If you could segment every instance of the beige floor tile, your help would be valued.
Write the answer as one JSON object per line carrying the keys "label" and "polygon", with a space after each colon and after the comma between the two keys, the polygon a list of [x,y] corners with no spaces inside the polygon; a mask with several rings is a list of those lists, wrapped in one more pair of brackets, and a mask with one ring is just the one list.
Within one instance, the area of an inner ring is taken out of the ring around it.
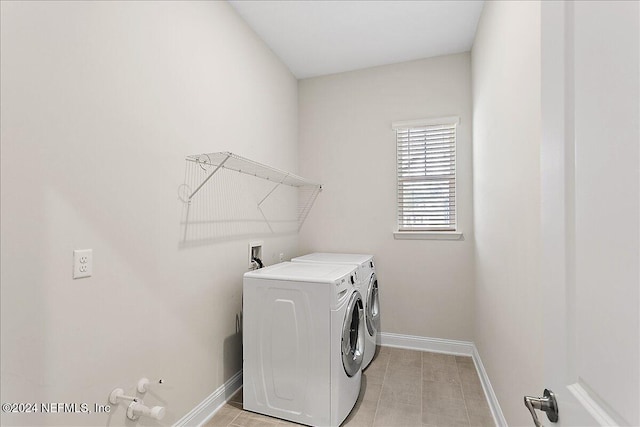
{"label": "beige floor tile", "polygon": [[253,413],[246,411],[242,411],[232,422],[229,426],[244,427],[275,426],[281,421],[275,418]]}
{"label": "beige floor tile", "polygon": [[485,395],[482,386],[479,382],[477,383],[469,383],[463,381],[461,384],[465,400],[466,399],[485,399]]}
{"label": "beige floor tile", "polygon": [[381,386],[384,380],[385,373],[383,372],[375,372],[369,373],[371,372],[366,372],[362,374],[363,381],[367,380],[365,381],[369,385],[377,385]]}
{"label": "beige floor tile", "polygon": [[380,362],[384,363],[388,362],[389,359],[391,355],[391,349],[387,347],[381,347],[381,349],[387,349],[385,350],[381,350],[377,353],[375,353],[373,358],[371,362],[370,363]]}
{"label": "beige floor tile", "polygon": [[370,380],[379,379],[379,383],[381,384],[386,372],[389,362],[389,356],[381,357],[374,359],[371,363],[363,372]]}
{"label": "beige floor tile", "polygon": [[206,423],[204,427],[224,427],[229,426],[234,419],[243,412],[242,410],[227,404],[221,408],[217,411],[213,418]]}
{"label": "beige floor tile", "polygon": [[398,359],[422,359],[422,351],[415,350],[395,347],[389,347],[389,352],[393,358]]}
{"label": "beige floor tile", "polygon": [[390,354],[391,350],[391,347],[385,346],[377,346],[376,351],[376,356],[379,354]]}
{"label": "beige floor tile", "polygon": [[465,399],[468,414],[470,419],[472,418],[479,419],[485,419],[487,418],[492,420],[491,412],[486,399]]}
{"label": "beige floor tile", "polygon": [[434,418],[444,417],[460,423],[468,423],[468,418],[466,408],[465,401],[460,399],[444,399],[430,400],[424,399],[422,407],[423,414],[422,421],[423,424],[433,424]]}
{"label": "beige floor tile", "polygon": [[470,414],[469,419],[470,423],[469,423],[471,427],[494,427],[497,425],[496,424],[492,416],[484,416],[480,417],[476,416],[471,416]]}
{"label": "beige floor tile", "polygon": [[386,353],[388,354],[382,354],[380,355],[376,358],[372,360],[365,370],[366,371],[371,364],[380,364],[385,366],[385,368],[388,364],[391,358],[391,353]]}
{"label": "beige floor tile", "polygon": [[446,382],[459,384],[461,381],[458,370],[457,366],[454,364],[430,364],[426,363],[423,368],[423,380],[429,380],[439,382]]}
{"label": "beige floor tile", "polygon": [[421,426],[421,406],[417,405],[395,404],[391,405],[387,405],[382,402],[378,406],[373,425],[383,427],[397,427]]}
{"label": "beige floor tile", "polygon": [[450,417],[442,415],[433,414],[429,414],[426,418],[423,416],[423,422],[422,426],[427,427],[466,427],[470,426],[468,421]]}
{"label": "beige floor tile", "polygon": [[430,400],[445,399],[465,399],[460,384],[452,383],[429,381],[423,381],[422,391],[424,399]]}
{"label": "beige floor tile", "polygon": [[389,361],[387,369],[395,369],[393,370],[402,369],[407,369],[422,370],[422,363],[421,358],[395,358],[394,355],[390,355]]}
{"label": "beige floor tile", "polygon": [[377,404],[379,400],[382,388],[382,383],[378,384],[376,383],[372,384],[367,381],[362,384],[360,393],[359,400],[373,402]]}
{"label": "beige floor tile", "polygon": [[423,352],[423,360],[426,364],[437,365],[456,365],[456,361],[455,356],[441,353]]}
{"label": "beige floor tile", "polygon": [[243,400],[243,390],[241,387],[240,390],[233,395],[229,400],[231,401],[238,402],[242,402]]}
{"label": "beige floor tile", "polygon": [[419,384],[422,380],[422,371],[421,367],[410,366],[402,365],[395,365],[390,362],[389,366],[386,371],[385,382],[396,383],[400,382],[404,383],[405,382],[415,384]]}
{"label": "beige floor tile", "polygon": [[473,399],[471,400],[466,400],[467,410],[469,418],[470,425],[476,427],[493,427],[496,425],[486,400],[482,399],[478,400]]}
{"label": "beige floor tile", "polygon": [[391,353],[391,348],[387,347],[379,347],[380,349],[379,351],[375,353],[371,363],[373,363],[373,361],[388,361],[390,357]]}
{"label": "beige floor tile", "polygon": [[371,365],[380,364],[386,365],[388,362],[390,358],[390,353],[382,353],[375,355],[371,362],[366,366],[365,370],[369,368]]}
{"label": "beige floor tile", "polygon": [[422,368],[422,352],[418,351],[403,349],[396,348],[392,348],[391,350],[389,362],[391,366],[395,366],[414,367],[420,369]]}
{"label": "beige floor tile", "polygon": [[474,365],[459,364],[457,368],[462,382],[473,383],[480,383],[480,379]]}
{"label": "beige floor tile", "polygon": [[377,402],[369,401],[359,401],[341,426],[361,427],[365,427],[372,426],[374,419],[377,407]]}
{"label": "beige floor tile", "polygon": [[459,364],[469,364],[474,365],[474,363],[472,357],[468,356],[457,356],[456,354],[455,359],[456,363]]}
{"label": "beige floor tile", "polygon": [[243,403],[241,402],[234,401],[230,401],[226,404],[229,406],[234,407],[240,410],[243,410]]}
{"label": "beige floor tile", "polygon": [[420,381],[414,384],[410,384],[405,382],[391,383],[385,382],[382,387],[382,390],[380,396],[380,405],[388,406],[389,405],[397,404],[421,405],[422,398]]}
{"label": "beige floor tile", "polygon": [[468,410],[476,412],[483,411],[487,413],[490,413],[489,405],[486,399],[483,396],[479,398],[468,397],[464,397],[467,402],[467,406]]}

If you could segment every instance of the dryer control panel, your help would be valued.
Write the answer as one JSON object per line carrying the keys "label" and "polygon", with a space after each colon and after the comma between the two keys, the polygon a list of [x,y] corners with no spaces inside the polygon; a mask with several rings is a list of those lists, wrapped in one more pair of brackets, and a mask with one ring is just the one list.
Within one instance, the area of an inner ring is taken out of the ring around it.
{"label": "dryer control panel", "polygon": [[357,270],[354,269],[352,272],[335,281],[335,292],[333,296],[334,297],[332,303],[334,309],[346,303],[358,283],[357,278]]}

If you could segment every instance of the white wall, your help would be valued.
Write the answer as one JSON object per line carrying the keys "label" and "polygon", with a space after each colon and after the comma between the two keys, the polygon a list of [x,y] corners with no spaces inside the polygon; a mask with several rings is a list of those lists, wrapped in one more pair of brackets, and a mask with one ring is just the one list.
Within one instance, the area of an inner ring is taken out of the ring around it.
{"label": "white wall", "polygon": [[[236,317],[241,311],[241,278],[247,263],[247,239],[205,240],[191,246],[181,244],[181,205],[176,193],[185,176],[185,155],[229,150],[295,173],[297,166],[297,81],[225,2],[1,2],[1,151],[1,370],[3,402],[104,402],[114,386],[132,393],[135,382],[142,376],[165,378],[166,384],[144,399],[148,405],[166,404],[167,414],[161,425],[171,425],[241,368],[241,338],[236,332]],[[2,415],[2,425],[124,425],[126,411],[119,409],[110,415]],[[266,261],[272,263],[279,252],[289,257],[298,250],[296,235],[264,236]],[[94,270],[92,278],[71,280],[73,249],[93,248]]]}
{"label": "white wall", "polygon": [[541,103],[540,62],[540,2],[485,2],[472,51],[474,208],[476,279],[475,306],[475,341],[492,384],[509,425],[530,425],[531,417],[521,402],[524,395],[540,392],[544,389],[542,366],[542,323],[539,316],[542,302],[540,279],[540,168]]}
{"label": "white wall", "polygon": [[[324,188],[300,233],[300,253],[315,251],[370,253],[376,257],[380,283],[382,331],[428,337],[465,340],[471,340],[473,333],[473,246],[471,161],[471,109],[470,54],[464,53],[302,80],[299,84],[300,172],[321,181]],[[447,116],[460,115],[458,138],[458,210],[459,228],[464,234],[464,241],[394,240],[393,234],[396,224],[395,134],[391,129],[391,121]]]}

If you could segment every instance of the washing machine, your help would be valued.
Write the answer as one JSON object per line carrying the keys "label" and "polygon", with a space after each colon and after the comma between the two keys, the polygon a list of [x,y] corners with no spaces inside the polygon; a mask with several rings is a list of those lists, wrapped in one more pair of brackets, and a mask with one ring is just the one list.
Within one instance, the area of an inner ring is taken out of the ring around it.
{"label": "washing machine", "polygon": [[313,253],[303,256],[294,258],[290,261],[298,263],[318,263],[354,265],[358,267],[358,276],[357,287],[363,297],[365,308],[365,322],[366,326],[365,343],[365,353],[363,363],[363,369],[369,365],[375,356],[376,347],[379,343],[380,312],[379,307],[378,284],[373,256],[364,254],[320,253]]}
{"label": "washing machine", "polygon": [[361,387],[361,370],[365,347],[364,305],[361,295],[355,286],[357,271],[354,265],[314,264],[286,262],[245,273],[243,281],[243,409],[311,426],[339,426],[354,407]]}

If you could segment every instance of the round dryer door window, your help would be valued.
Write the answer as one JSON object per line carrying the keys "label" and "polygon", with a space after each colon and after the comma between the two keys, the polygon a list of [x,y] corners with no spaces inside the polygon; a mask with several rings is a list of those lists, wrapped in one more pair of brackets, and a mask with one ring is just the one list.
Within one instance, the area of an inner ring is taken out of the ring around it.
{"label": "round dryer door window", "polygon": [[378,284],[376,275],[372,274],[367,290],[366,319],[366,324],[368,333],[371,337],[375,335],[379,328],[379,315],[380,317],[379,307]]}
{"label": "round dryer door window", "polygon": [[359,291],[352,294],[347,307],[342,333],[342,342],[341,346],[342,352],[342,361],[346,373],[350,378],[360,370],[363,361],[364,353],[364,322],[363,303]]}

